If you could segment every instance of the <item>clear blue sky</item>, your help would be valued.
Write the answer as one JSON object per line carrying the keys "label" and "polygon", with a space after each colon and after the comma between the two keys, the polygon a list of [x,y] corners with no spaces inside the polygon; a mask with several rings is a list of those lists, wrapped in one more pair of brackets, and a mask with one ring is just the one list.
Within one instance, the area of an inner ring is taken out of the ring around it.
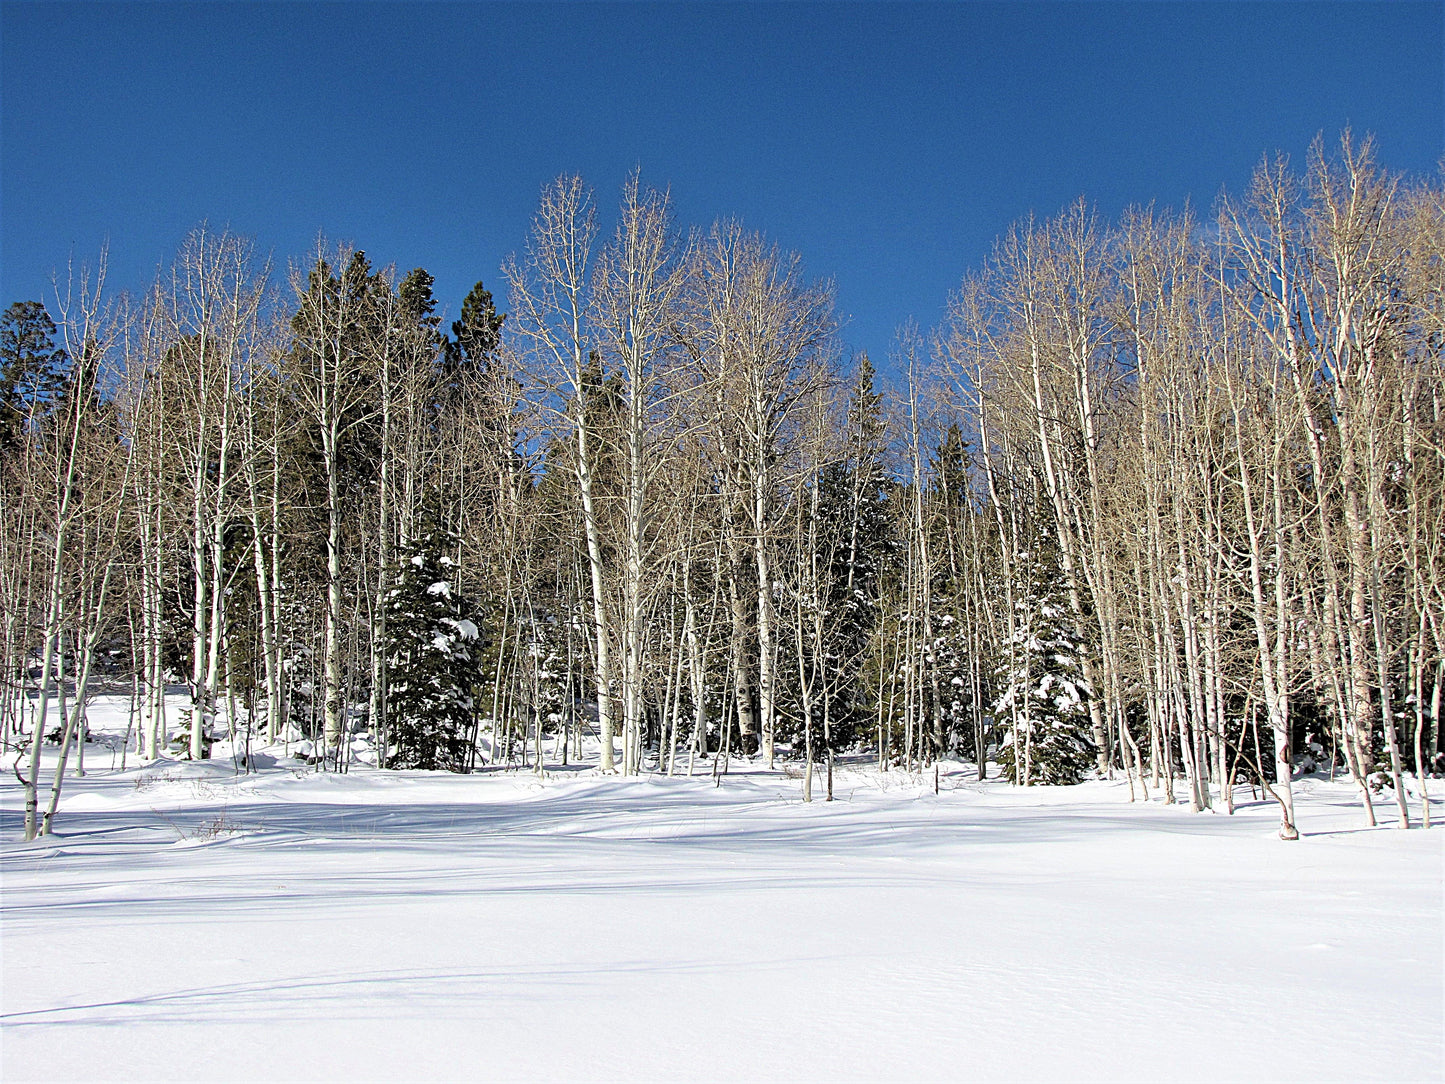
{"label": "clear blue sky", "polygon": [[1132,202],[1209,207],[1222,187],[1239,192],[1264,151],[1285,150],[1299,162],[1317,130],[1333,139],[1344,124],[1376,134],[1386,166],[1433,173],[1445,148],[1445,4],[1436,3],[622,4],[30,4],[4,0],[0,19],[0,302],[49,297],[49,275],[71,255],[91,259],[108,240],[113,287],[141,288],[201,219],[250,235],[281,264],[303,257],[319,231],[367,250],[377,265],[426,266],[452,315],[478,277],[501,293],[500,259],[521,247],[540,184],[562,171],[581,172],[609,213],[627,171],[639,164],[645,181],[671,187],[682,223],[735,216],[802,254],[811,273],[836,279],[846,342],[882,359],[903,319],[936,324],[949,293],[1014,219],[1054,213],[1082,193],[1110,217]]}

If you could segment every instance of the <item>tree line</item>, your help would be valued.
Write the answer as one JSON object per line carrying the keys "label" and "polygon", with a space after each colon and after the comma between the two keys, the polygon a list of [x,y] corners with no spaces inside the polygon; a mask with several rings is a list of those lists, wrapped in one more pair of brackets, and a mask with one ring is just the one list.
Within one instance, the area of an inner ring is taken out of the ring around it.
{"label": "tree line", "polygon": [[[1347,770],[1371,824],[1382,798],[1409,824],[1408,774],[1422,797],[1438,753],[1445,614],[1445,189],[1391,174],[1347,134],[1330,153],[1318,141],[1303,172],[1266,158],[1243,198],[1222,197],[1211,220],[1144,207],[1106,223],[1082,200],[1053,219],[1017,223],[955,294],[939,329],[901,328],[885,387],[867,356],[844,357],[831,284],[809,277],[800,259],[731,220],[684,230],[667,196],[630,177],[605,237],[587,185],[567,175],[545,186],[524,248],[504,265],[505,314],[480,282],[445,329],[429,273],[375,268],[363,252],[326,243],[281,275],[243,237],[199,227],[145,293],[108,297],[101,268],[72,273],[52,305],[14,303],[0,321],[0,659],[6,684],[0,728],[26,790],[26,836],[47,830],[72,748],[83,767],[85,705],[100,687],[130,689],[135,755],[207,757],[213,739],[295,746],[323,769],[343,771],[359,756],[399,769],[564,765],[597,738],[603,771],[721,772],[733,753],[800,761],[806,800],[845,750],[914,772],[957,754],[1026,786],[1122,772],[1133,796],[1232,809],[1236,783],[1260,787],[1279,803],[1282,836],[1295,837],[1291,781],[1304,771]],[[60,761],[44,812],[38,738],[60,742]],[[183,682],[187,707],[174,715],[165,692]]]}

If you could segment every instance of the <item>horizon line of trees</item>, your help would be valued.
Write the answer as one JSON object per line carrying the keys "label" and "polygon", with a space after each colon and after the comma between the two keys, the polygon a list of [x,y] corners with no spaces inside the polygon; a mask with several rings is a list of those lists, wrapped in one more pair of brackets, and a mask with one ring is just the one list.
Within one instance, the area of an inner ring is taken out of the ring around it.
{"label": "horizon line of trees", "polygon": [[[303,745],[321,767],[343,771],[362,747],[387,766],[454,769],[567,762],[595,732],[604,772],[723,770],[730,753],[801,758],[806,801],[819,764],[831,799],[834,754],[851,748],[914,772],[949,754],[997,764],[1021,786],[1123,771],[1132,796],[1232,809],[1235,784],[1259,785],[1279,803],[1282,837],[1296,837],[1291,781],[1297,772],[1344,765],[1370,824],[1385,793],[1408,827],[1410,773],[1427,826],[1445,672],[1445,188],[1388,174],[1347,132],[1333,154],[1317,142],[1303,173],[1266,158],[1244,198],[1222,197],[1211,222],[1143,207],[1107,224],[1082,200],[1051,220],[1019,222],[961,286],[937,330],[901,329],[887,387],[865,355],[844,359],[831,285],[806,276],[799,258],[730,220],[687,231],[674,222],[669,196],[628,178],[613,232],[601,237],[592,192],[575,176],[545,185],[525,248],[504,265],[507,313],[479,281],[446,332],[426,270],[376,269],[363,252],[325,243],[280,277],[243,237],[199,227],[149,291],[109,299],[100,270],[74,274],[54,307],[19,301],[0,318],[0,734],[26,791],[26,838],[48,830],[72,748],[83,772],[85,704],[98,688],[130,687],[136,755],[205,757],[217,735]],[[44,812],[39,754],[55,710],[61,755]],[[188,709],[171,719],[164,695],[177,680],[188,686]]]}

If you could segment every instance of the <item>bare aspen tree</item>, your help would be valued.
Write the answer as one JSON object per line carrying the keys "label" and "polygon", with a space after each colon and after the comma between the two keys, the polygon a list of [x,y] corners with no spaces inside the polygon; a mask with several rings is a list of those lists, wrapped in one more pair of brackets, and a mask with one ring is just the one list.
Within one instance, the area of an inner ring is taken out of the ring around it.
{"label": "bare aspen tree", "polygon": [[909,669],[919,708],[917,714],[920,750],[927,738],[927,752],[920,762],[933,759],[942,754],[941,701],[937,669],[932,660],[935,641],[933,606],[933,583],[937,572],[932,551],[926,503],[927,495],[925,432],[927,424],[920,415],[924,408],[920,354],[921,342],[912,326],[905,328],[900,348],[906,363],[906,457],[911,485],[909,491],[909,581],[912,585],[910,623],[916,637],[915,650]]}
{"label": "bare aspen tree", "polygon": [[170,424],[188,480],[189,536],[193,583],[191,684],[190,757],[198,760],[204,755],[209,721],[215,712],[224,634],[224,538],[234,512],[231,484],[236,450],[236,389],[244,381],[265,288],[265,278],[252,270],[251,244],[226,233],[214,234],[201,226],[187,240],[168,279],[161,288],[174,339],[169,352],[173,365],[171,383],[176,405]]}
{"label": "bare aspen tree", "polygon": [[291,284],[298,308],[292,326],[292,375],[288,383],[320,445],[324,482],[324,505],[326,513],[326,595],[323,655],[324,744],[331,754],[340,754],[345,706],[343,700],[343,590],[347,578],[342,559],[342,527],[345,511],[342,484],[344,445],[361,426],[372,421],[375,408],[371,382],[364,378],[374,370],[377,354],[374,342],[377,293],[389,293],[389,283],[378,284],[363,254],[343,247],[330,254],[320,242],[309,270],[292,267]]}
{"label": "bare aspen tree", "polygon": [[[798,436],[803,406],[833,380],[835,345],[831,284],[806,282],[798,256],[784,255],[759,236],[746,233],[735,223],[718,223],[698,246],[694,353],[707,368],[719,398],[713,421],[713,441],[722,462],[725,510],[741,519],[732,523],[729,535],[749,548],[755,589],[753,598],[745,601],[736,564],[729,589],[733,596],[735,635],[734,661],[741,688],[747,602],[752,602],[757,652],[757,716],[763,755],[771,767],[774,747],[779,636],[774,603],[777,491],[782,481],[779,465]],[[739,695],[740,718],[746,715]],[[747,535],[738,537],[744,522]]]}
{"label": "bare aspen tree", "polygon": [[166,397],[169,372],[166,355],[170,347],[170,320],[158,290],[150,292],[132,314],[125,357],[125,381],[119,396],[123,424],[138,455],[136,511],[139,567],[137,573],[142,632],[140,639],[145,703],[137,744],[138,755],[152,759],[162,754],[168,740],[165,698],[164,621],[163,604],[172,530],[168,516],[175,501],[166,433]]}
{"label": "bare aspen tree", "polygon": [[[619,376],[621,442],[624,465],[620,584],[621,598],[617,629],[622,659],[621,681],[625,750],[638,747],[643,712],[644,620],[657,579],[658,549],[663,536],[657,529],[654,492],[659,474],[668,468],[680,430],[676,414],[684,388],[673,378],[674,336],[685,279],[686,259],[674,230],[666,194],[644,189],[636,172],[625,184],[616,234],[599,256],[593,280],[590,315],[599,351]],[[636,772],[636,761],[624,758],[624,771]]]}
{"label": "bare aspen tree", "polygon": [[[132,468],[136,458],[133,448],[120,442],[113,424],[114,415],[102,416],[100,410],[83,436],[85,465],[81,509],[73,534],[74,545],[71,596],[73,658],[75,680],[73,704],[63,724],[59,753],[48,802],[38,834],[49,835],[60,797],[71,743],[78,745],[80,761],[76,774],[83,774],[84,743],[87,739],[86,716],[97,643],[114,620],[112,591],[123,579],[120,556],[133,493]],[[95,376],[86,381],[83,373],[75,391],[94,396],[97,388]],[[100,356],[85,359],[87,364],[100,365]]]}
{"label": "bare aspen tree", "polygon": [[267,328],[271,346],[258,342],[239,392],[241,468],[245,489],[242,508],[250,531],[250,548],[257,595],[258,634],[266,697],[266,739],[273,743],[279,739],[283,706],[283,664],[279,637],[280,597],[284,590],[279,573],[281,543],[280,478],[282,453],[281,442],[282,427],[279,358],[280,328]]}
{"label": "bare aspen tree", "polygon": [[574,466],[590,576],[592,600],[592,644],[595,658],[596,692],[602,744],[601,769],[615,771],[615,711],[613,693],[612,641],[616,639],[605,587],[606,579],[594,482],[598,458],[597,437],[589,425],[588,392],[590,340],[587,319],[590,263],[596,228],[592,197],[579,176],[561,176],[543,189],[523,264],[511,259],[503,270],[509,282],[514,327],[527,345],[527,374],[542,398],[551,399],[558,424],[570,428],[574,448]]}
{"label": "bare aspen tree", "polygon": [[37,496],[44,508],[43,529],[48,538],[43,615],[40,692],[32,728],[28,767],[21,779],[25,795],[24,831],[26,840],[35,839],[38,831],[38,785],[41,755],[67,603],[67,566],[70,556],[71,535],[82,509],[81,475],[84,470],[84,439],[99,406],[97,386],[102,360],[109,346],[109,314],[102,301],[105,272],[104,253],[93,276],[87,269],[72,273],[57,303],[63,346],[72,366],[62,407],[55,413],[52,432],[45,434],[45,448],[33,459],[38,473]]}

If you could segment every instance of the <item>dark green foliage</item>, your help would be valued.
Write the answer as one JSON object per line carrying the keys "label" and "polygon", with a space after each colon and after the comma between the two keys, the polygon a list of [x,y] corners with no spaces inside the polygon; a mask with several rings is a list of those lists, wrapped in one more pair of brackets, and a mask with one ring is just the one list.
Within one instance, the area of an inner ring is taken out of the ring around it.
{"label": "dark green foliage", "polygon": [[403,371],[435,364],[439,358],[444,358],[451,346],[439,331],[440,317],[435,313],[436,301],[432,290],[434,282],[433,276],[421,268],[415,268],[401,279],[396,290],[398,325],[388,345],[394,356],[401,355]]}
{"label": "dark green foliage", "polygon": [[452,340],[447,343],[445,363],[449,373],[455,373],[463,368],[480,369],[500,343],[500,335],[506,316],[497,312],[492,295],[479,280],[464,299],[460,319],[452,323]]}
{"label": "dark green foliage", "polygon": [[465,770],[474,716],[474,695],[480,672],[481,643],[470,605],[457,591],[457,571],[452,558],[457,539],[431,522],[424,526],[418,538],[404,545],[394,584],[387,597],[388,736],[387,766],[397,768]]}
{"label": "dark green foliage", "polygon": [[825,471],[822,493],[823,523],[835,518],[839,525],[832,572],[834,602],[838,615],[835,640],[830,652],[830,666],[836,675],[830,695],[830,715],[834,723],[833,746],[850,743],[865,724],[862,689],[857,678],[871,638],[879,620],[879,596],[882,577],[898,546],[890,503],[894,486],[884,473],[885,424],[881,412],[882,395],[874,390],[876,373],[867,356],[863,354],[848,406],[849,439],[846,459],[838,471]]}
{"label": "dark green foliage", "polygon": [[818,508],[816,529],[820,598],[803,601],[805,608],[823,606],[822,643],[810,650],[821,650],[824,663],[816,696],[826,700],[830,747],[837,749],[855,740],[867,721],[862,689],[858,676],[879,618],[879,586],[884,567],[897,545],[889,503],[891,487],[882,466],[884,424],[881,415],[881,395],[874,391],[875,372],[865,354],[861,360],[848,405],[848,439],[843,460],[825,465],[817,474]]}
{"label": "dark green foliage", "polygon": [[435,333],[441,319],[435,315],[436,302],[433,294],[434,278],[424,268],[415,268],[402,278],[397,288],[397,294],[400,314],[404,324],[428,329]]}
{"label": "dark green foliage", "polygon": [[46,415],[63,395],[66,381],[67,355],[54,342],[56,328],[43,304],[37,301],[12,303],[0,317],[0,454],[7,457],[19,449],[27,423]]}
{"label": "dark green foliage", "polygon": [[997,723],[1004,731],[996,759],[1012,783],[1070,784],[1079,783],[1097,762],[1087,705],[1092,693],[1080,670],[1081,647],[1074,629],[1061,573],[1047,546],[1040,542],[1033,553],[1023,554],[1024,566],[1019,572],[1015,598],[1015,631],[1010,642],[1000,646],[995,677],[998,694],[992,708]]}
{"label": "dark green foliage", "polygon": [[[339,276],[328,261],[320,258],[309,272],[307,290],[291,323],[293,335],[291,369],[305,386],[318,388],[324,382],[336,416],[338,475],[342,500],[362,494],[373,482],[379,470],[378,456],[381,389],[376,345],[384,340],[383,330],[390,301],[390,287],[384,276],[374,273],[363,251],[352,252]],[[296,432],[296,445],[286,450],[312,477],[306,485],[317,497],[324,492],[320,424],[314,409],[299,403],[302,422]],[[312,505],[323,504],[312,497]]]}
{"label": "dark green foliage", "polygon": [[969,497],[970,458],[960,426],[951,423],[931,458],[928,503],[930,510],[930,544],[936,559],[937,572],[933,588],[934,638],[930,652],[932,665],[937,673],[941,702],[938,707],[945,750],[963,750],[976,759],[987,752],[976,747],[983,744],[975,730],[975,706],[970,652],[968,600],[973,588],[968,579],[971,567],[969,518],[976,515]]}
{"label": "dark green foliage", "polygon": [[[440,420],[444,417],[469,419],[472,439],[490,469],[515,474],[523,469],[516,451],[516,406],[522,391],[506,365],[497,364],[494,355],[500,345],[500,332],[506,317],[496,311],[492,296],[479,280],[464,300],[460,319],[452,323],[453,339],[436,335],[437,347],[430,352],[436,366],[434,407]],[[429,306],[419,317],[429,328],[437,326]],[[427,276],[427,296],[430,300],[431,276]]]}

